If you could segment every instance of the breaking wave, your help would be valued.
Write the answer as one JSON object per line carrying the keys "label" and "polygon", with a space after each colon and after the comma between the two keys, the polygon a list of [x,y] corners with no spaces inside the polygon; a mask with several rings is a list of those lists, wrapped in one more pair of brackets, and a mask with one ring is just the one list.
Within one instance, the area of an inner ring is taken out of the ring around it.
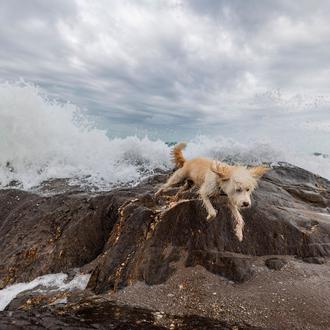
{"label": "breaking wave", "polygon": [[[37,87],[26,83],[5,83],[0,85],[0,186],[5,187],[14,183],[24,189],[31,189],[46,180],[57,178],[69,178],[72,183],[78,183],[104,190],[120,185],[132,185],[138,183],[142,179],[159,171],[171,168],[169,144],[161,140],[152,140],[146,137],[129,136],[125,138],[109,138],[106,132],[95,127],[81,109],[70,103],[62,103],[51,99]],[[289,152],[275,148],[268,144],[252,143],[244,144],[221,136],[215,137],[198,136],[190,141],[185,152],[187,158],[200,155],[208,156],[218,159],[248,163],[287,161],[317,173],[330,179],[330,159],[325,155],[317,156],[310,154],[306,155]]]}

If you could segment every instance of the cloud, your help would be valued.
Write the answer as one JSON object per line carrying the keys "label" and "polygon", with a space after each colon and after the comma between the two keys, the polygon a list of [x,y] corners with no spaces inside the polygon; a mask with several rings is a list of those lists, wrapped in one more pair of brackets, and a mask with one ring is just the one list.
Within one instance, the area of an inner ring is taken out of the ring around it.
{"label": "cloud", "polygon": [[330,80],[328,59],[330,55],[328,17],[330,5],[323,1],[252,1],[170,0],[146,1],[70,0],[53,1],[33,0],[24,2],[16,0],[0,2],[0,17],[3,25],[0,34],[0,73],[4,80],[14,80],[20,77],[39,84],[55,97],[73,102],[88,110],[102,125],[112,127],[115,133],[122,129],[122,134],[130,134],[132,127],[162,129],[167,126],[181,132],[185,126],[191,127],[191,134],[215,124],[225,125],[231,122],[282,113],[287,111],[304,112],[320,108],[318,101],[321,94],[327,101],[322,103],[322,109],[328,106],[328,88]]}

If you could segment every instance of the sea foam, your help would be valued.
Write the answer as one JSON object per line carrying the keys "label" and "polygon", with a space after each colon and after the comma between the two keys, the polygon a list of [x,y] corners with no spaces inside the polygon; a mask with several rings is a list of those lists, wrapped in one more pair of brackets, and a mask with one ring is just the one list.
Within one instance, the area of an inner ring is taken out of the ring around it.
{"label": "sea foam", "polygon": [[10,302],[19,294],[25,291],[32,290],[36,290],[40,293],[41,292],[64,291],[79,290],[84,290],[88,283],[91,274],[76,274],[74,278],[70,281],[68,281],[68,275],[63,273],[58,273],[56,274],[49,274],[41,276],[36,278],[30,282],[22,283],[18,283],[8,286],[0,291],[0,311],[3,311]]}

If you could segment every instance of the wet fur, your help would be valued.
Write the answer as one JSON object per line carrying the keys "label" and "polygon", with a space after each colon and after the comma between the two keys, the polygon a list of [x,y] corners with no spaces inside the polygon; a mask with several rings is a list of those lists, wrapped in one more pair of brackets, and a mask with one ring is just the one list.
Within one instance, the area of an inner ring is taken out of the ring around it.
{"label": "wet fur", "polygon": [[182,151],[187,144],[181,143],[175,146],[172,151],[173,159],[178,169],[174,172],[168,180],[156,193],[157,196],[170,187],[186,180],[191,180],[199,189],[199,194],[208,213],[207,220],[209,221],[216,217],[217,213],[210,201],[209,197],[218,194],[220,189],[225,192],[228,197],[228,203],[234,219],[234,228],[235,234],[241,242],[243,238],[244,221],[239,211],[240,207],[251,207],[251,193],[256,188],[258,179],[270,169],[260,166],[250,168],[238,165],[234,166],[201,157],[187,160],[183,156]]}

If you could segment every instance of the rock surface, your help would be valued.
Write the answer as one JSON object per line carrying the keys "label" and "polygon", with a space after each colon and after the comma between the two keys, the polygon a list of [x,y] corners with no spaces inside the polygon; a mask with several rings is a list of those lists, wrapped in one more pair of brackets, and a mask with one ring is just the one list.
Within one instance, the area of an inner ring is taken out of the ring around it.
{"label": "rock surface", "polygon": [[[250,209],[241,211],[246,222],[243,242],[237,241],[232,228],[232,220],[224,195],[213,201],[219,211],[215,220],[210,223],[205,222],[206,213],[194,190],[180,193],[179,200],[174,197],[179,189],[175,188],[165,195],[155,199],[154,194],[159,184],[166,180],[168,174],[158,175],[133,188],[116,189],[109,192],[91,193],[79,191],[71,191],[49,196],[43,196],[14,189],[0,190],[0,288],[15,282],[29,281],[40,275],[68,271],[77,267],[92,274],[87,288],[97,294],[117,291],[140,282],[150,285],[165,284],[181,272],[191,269],[202,269],[207,273],[220,275],[236,283],[252,282],[260,270],[265,271],[266,267],[255,267],[257,263],[278,255],[285,259],[294,257],[307,260],[324,260],[326,268],[330,250],[330,182],[311,173],[293,166],[283,165],[275,168],[262,179],[258,188],[253,195],[253,205]],[[269,322],[254,322],[255,325],[269,326]]]}
{"label": "rock surface", "polygon": [[195,315],[180,316],[151,311],[150,309],[146,309],[119,304],[102,297],[95,296],[85,297],[79,297],[79,302],[69,302],[65,307],[61,306],[34,307],[33,309],[22,308],[17,310],[4,312],[0,317],[0,328],[8,330],[15,329],[61,329],[65,328],[74,329],[119,329],[123,330],[134,329],[148,329],[152,330],[169,329],[179,329],[186,330],[195,329],[244,330],[263,330],[259,327],[255,327],[242,323],[227,322]]}
{"label": "rock surface", "polygon": [[284,259],[280,258],[270,258],[265,261],[265,265],[270,269],[276,270],[280,270],[285,266],[286,262]]}

